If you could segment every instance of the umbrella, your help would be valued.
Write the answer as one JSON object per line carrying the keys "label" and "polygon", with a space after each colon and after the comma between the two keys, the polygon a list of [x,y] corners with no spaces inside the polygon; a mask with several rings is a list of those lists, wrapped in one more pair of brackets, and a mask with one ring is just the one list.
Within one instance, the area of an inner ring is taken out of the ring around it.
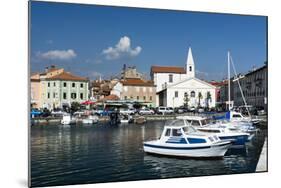
{"label": "umbrella", "polygon": [[88,105],[95,104],[95,102],[88,100],[81,103],[83,105]]}

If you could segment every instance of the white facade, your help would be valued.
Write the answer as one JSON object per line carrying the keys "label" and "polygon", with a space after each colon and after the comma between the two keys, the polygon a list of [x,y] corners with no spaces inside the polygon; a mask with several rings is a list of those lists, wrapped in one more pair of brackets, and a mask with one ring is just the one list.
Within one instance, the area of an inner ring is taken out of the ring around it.
{"label": "white facade", "polygon": [[[209,106],[211,109],[211,107],[215,107],[216,102],[215,99],[215,87],[210,84],[195,78],[187,78],[187,79],[179,82],[175,84],[169,86],[165,89],[158,93],[159,97],[159,105],[161,106],[174,107],[184,106],[184,101],[185,93],[187,93],[188,97],[188,106],[191,107],[195,107],[199,106],[199,102],[200,100],[200,106],[203,107]],[[199,101],[199,93],[201,93],[202,97],[201,97]],[[208,93],[209,91],[210,96],[208,100]]]}
{"label": "white facade", "polygon": [[115,95],[119,97],[120,98],[121,98],[121,94],[123,90],[123,84],[119,82],[117,83],[116,83],[114,87],[112,89],[110,93],[111,95]]}
{"label": "white facade", "polygon": [[[177,68],[178,74],[171,66],[171,72],[167,71],[168,72],[154,72],[152,76],[154,82],[156,86],[156,90],[157,94],[156,99],[156,105],[159,106],[178,107],[184,105],[184,96],[187,92],[189,101],[188,104],[189,107],[196,107],[199,105],[203,107],[209,106],[210,107],[215,107],[215,87],[208,83],[195,78],[195,65],[193,57],[191,48],[189,48],[186,62],[185,66],[184,71],[180,71],[184,69],[179,67]],[[202,96],[199,100],[199,92]]]}

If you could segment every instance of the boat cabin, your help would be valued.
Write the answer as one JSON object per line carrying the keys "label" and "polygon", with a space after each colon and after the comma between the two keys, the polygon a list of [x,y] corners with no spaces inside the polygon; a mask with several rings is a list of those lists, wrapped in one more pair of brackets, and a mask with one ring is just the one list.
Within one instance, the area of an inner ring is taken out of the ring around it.
{"label": "boat cabin", "polygon": [[197,128],[198,127],[203,127],[214,124],[216,122],[211,119],[205,117],[193,116],[180,116],[176,118],[179,119],[180,119],[184,121],[186,125],[193,126]]}
{"label": "boat cabin", "polygon": [[165,126],[161,136],[160,140],[162,143],[173,144],[194,144],[211,143],[215,141],[218,141],[219,139],[216,135],[212,135],[206,136],[206,135],[199,132],[193,127],[188,125],[185,120],[180,119],[182,120],[177,119],[179,120],[175,120],[170,124]]}

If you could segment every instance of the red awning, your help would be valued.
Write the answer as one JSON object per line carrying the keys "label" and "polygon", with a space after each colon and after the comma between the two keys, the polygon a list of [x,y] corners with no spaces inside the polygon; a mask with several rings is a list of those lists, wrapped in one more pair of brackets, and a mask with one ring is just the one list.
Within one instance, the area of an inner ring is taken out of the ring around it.
{"label": "red awning", "polygon": [[89,101],[85,101],[80,104],[84,105],[88,105],[95,104],[95,102],[88,100]]}

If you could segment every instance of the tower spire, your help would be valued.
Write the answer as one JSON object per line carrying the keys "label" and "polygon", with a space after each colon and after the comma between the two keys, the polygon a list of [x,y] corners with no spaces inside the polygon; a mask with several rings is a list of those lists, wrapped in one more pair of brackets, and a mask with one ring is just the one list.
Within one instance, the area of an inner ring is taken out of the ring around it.
{"label": "tower spire", "polygon": [[192,52],[191,47],[189,47],[187,58],[186,65],[186,73],[188,77],[195,77],[195,68]]}

